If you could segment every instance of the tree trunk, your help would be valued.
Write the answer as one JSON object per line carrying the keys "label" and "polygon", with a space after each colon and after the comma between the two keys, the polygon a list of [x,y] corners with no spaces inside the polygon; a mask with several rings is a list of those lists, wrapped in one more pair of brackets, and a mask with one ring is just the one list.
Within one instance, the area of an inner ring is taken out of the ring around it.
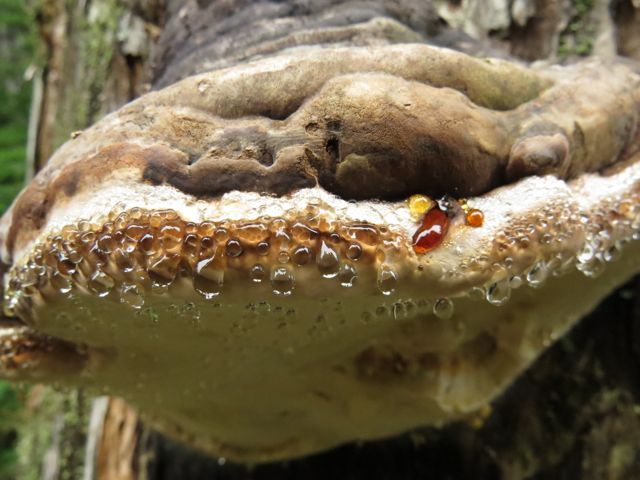
{"label": "tree trunk", "polygon": [[[540,478],[627,479],[640,477],[640,281],[638,277],[610,297],[564,339],[553,346],[481,417],[442,429],[423,429],[386,441],[346,446],[304,459],[249,468],[205,456],[160,435],[141,423],[135,411],[117,398],[95,400],[92,415],[87,412],[89,404],[78,391],[63,395],[56,416],[57,440],[49,451],[45,478],[75,478],[84,467],[85,479],[227,479],[336,478],[399,479],[422,478]],[[149,89],[160,87],[203,69],[224,67],[276,48],[267,40],[280,39],[293,32],[307,32],[307,43],[314,41],[311,29],[338,26],[383,15],[406,25],[414,37],[475,52],[504,56],[505,52],[525,60],[564,60],[595,53],[606,56],[622,54],[640,61],[640,4],[635,0],[534,0],[449,1],[429,2],[408,0],[255,2],[236,0],[163,1],[159,0],[44,0],[38,8],[38,22],[45,57],[38,82],[42,89],[33,111],[31,157],[36,170],[66,138]],[[407,41],[401,32],[391,32],[388,38],[363,41]],[[71,405],[79,412],[71,419],[63,410]],[[302,36],[289,36],[286,45],[293,46]],[[75,453],[67,458],[64,453],[70,445]],[[41,458],[30,458],[31,463],[42,464]]]}

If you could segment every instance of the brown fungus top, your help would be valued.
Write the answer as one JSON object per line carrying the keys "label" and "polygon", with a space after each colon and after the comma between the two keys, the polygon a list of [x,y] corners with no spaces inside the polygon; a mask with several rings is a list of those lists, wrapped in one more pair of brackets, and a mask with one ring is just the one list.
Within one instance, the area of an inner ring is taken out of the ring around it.
{"label": "brown fungus top", "polygon": [[[273,193],[279,195],[317,185],[346,199],[403,199],[414,193],[460,197],[480,194],[527,175],[552,173],[564,179],[599,169],[633,152],[638,147],[634,134],[637,128],[638,78],[623,66],[614,65],[602,68],[592,61],[559,71],[533,71],[501,61],[482,61],[451,51],[420,45],[367,48],[329,48],[277,57],[185,79],[165,89],[148,94],[111,115],[63,146],[17,201],[6,243],[9,251],[38,232],[54,204],[70,201],[77,193],[112,177],[126,177],[129,181],[171,186],[200,198],[212,198],[233,190]],[[454,67],[460,76],[443,75]],[[616,110],[615,118],[605,113]]]}

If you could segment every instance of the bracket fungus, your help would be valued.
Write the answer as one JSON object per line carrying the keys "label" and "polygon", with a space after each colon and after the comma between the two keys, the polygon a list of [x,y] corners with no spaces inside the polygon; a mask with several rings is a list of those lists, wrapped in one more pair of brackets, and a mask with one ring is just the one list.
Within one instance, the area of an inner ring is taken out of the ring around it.
{"label": "bracket fungus", "polygon": [[19,196],[0,225],[6,320],[2,327],[1,374],[9,378],[44,380],[105,390],[126,398],[162,430],[206,451],[238,460],[261,461],[294,457],[350,441],[381,438],[424,425],[442,425],[481,408],[502,392],[539,354],[618,285],[640,270],[640,77],[625,65],[592,60],[565,67],[533,68],[419,44],[304,48],[280,52],[246,63],[185,78],[126,105],[63,145]]}

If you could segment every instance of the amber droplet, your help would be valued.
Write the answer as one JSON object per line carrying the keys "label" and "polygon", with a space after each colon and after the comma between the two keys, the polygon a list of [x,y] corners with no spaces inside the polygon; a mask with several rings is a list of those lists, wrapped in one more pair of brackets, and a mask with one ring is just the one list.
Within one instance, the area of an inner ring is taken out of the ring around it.
{"label": "amber droplet", "polygon": [[422,219],[422,223],[416,232],[413,237],[413,243],[414,251],[419,254],[423,254],[439,246],[447,232],[449,224],[449,218],[445,212],[438,207],[434,207],[426,213]]}
{"label": "amber droplet", "polygon": [[466,213],[465,218],[466,224],[472,227],[477,228],[482,226],[484,221],[484,216],[483,212],[477,209],[469,209]]}
{"label": "amber droplet", "polygon": [[410,197],[408,201],[409,208],[411,216],[415,219],[418,219],[435,205],[434,201],[428,197],[423,195],[417,194]]}

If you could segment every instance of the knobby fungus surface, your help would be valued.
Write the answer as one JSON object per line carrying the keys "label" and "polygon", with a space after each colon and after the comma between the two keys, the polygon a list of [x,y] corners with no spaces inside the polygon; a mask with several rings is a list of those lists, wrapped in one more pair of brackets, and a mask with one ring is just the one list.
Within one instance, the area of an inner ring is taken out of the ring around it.
{"label": "knobby fungus surface", "polygon": [[640,77],[623,65],[595,61],[538,70],[418,44],[387,46],[305,48],[187,78],[132,102],[66,143],[19,196],[0,224],[6,316],[15,318],[3,327],[0,365],[4,376],[87,386],[124,396],[165,431],[212,453],[250,462],[300,456],[352,440],[381,438],[422,425],[438,425],[458,419],[488,404],[546,348],[611,290],[640,270]]}

